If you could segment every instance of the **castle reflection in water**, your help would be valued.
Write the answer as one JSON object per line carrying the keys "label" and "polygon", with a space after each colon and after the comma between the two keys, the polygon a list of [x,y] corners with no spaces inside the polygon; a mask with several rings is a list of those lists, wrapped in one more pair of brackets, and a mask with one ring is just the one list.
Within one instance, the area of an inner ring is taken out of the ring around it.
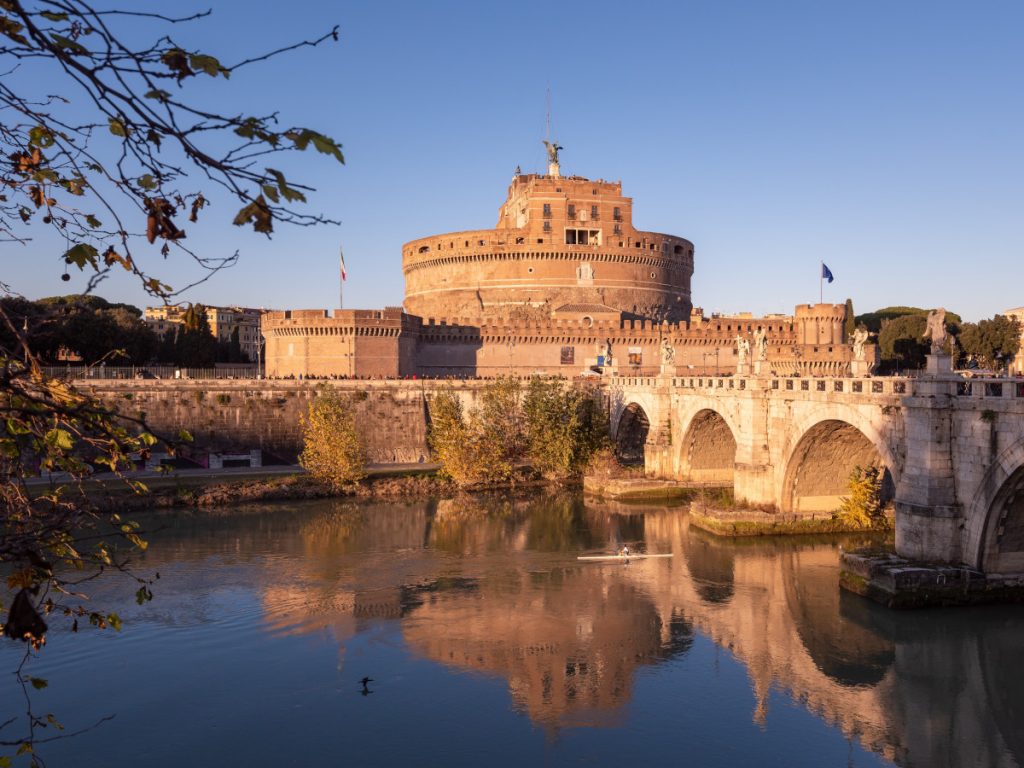
{"label": "castle reflection in water", "polygon": [[[682,658],[701,635],[732,654],[745,666],[751,683],[750,715],[759,725],[767,722],[770,690],[780,691],[852,739],[902,766],[1020,765],[1024,759],[1024,687],[1019,665],[1009,672],[1001,662],[1014,657],[1024,631],[1024,615],[1005,609],[894,613],[838,591],[837,541],[721,541],[689,530],[687,515],[679,510],[586,505],[577,496],[537,500],[481,502],[439,501],[403,505],[324,505],[318,513],[245,528],[247,536],[276,537],[297,519],[300,535],[288,537],[296,557],[286,559],[288,577],[276,578],[271,567],[259,588],[266,623],[277,633],[332,631],[344,664],[345,645],[367,622],[396,621],[411,652],[449,667],[496,676],[506,681],[515,708],[546,729],[620,724],[640,668]],[[580,551],[608,551],[621,541],[642,542],[650,551],[673,552],[674,558],[602,565],[575,561]]]}

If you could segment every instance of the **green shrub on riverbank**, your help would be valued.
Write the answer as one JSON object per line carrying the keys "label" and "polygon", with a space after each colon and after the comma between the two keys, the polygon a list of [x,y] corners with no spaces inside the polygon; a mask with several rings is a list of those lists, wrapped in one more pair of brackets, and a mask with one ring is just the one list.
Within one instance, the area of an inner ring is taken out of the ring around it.
{"label": "green shrub on riverbank", "polygon": [[462,486],[511,481],[521,465],[528,464],[535,472],[552,479],[563,479],[579,475],[597,449],[607,442],[607,424],[599,408],[589,395],[555,378],[532,377],[524,393],[518,380],[502,377],[490,383],[480,392],[479,405],[466,411],[455,392],[442,392],[431,400],[429,443],[435,459],[440,463],[442,473]]}
{"label": "green shrub on riverbank", "polygon": [[833,517],[852,528],[868,528],[875,527],[882,516],[881,494],[882,476],[880,468],[875,466],[861,467],[854,468],[849,478],[849,486],[850,495],[842,498],[840,508]]}
{"label": "green shrub on riverbank", "polygon": [[351,398],[341,396],[334,390],[323,388],[309,406],[308,414],[301,419],[304,445],[298,461],[312,476],[335,491],[346,489],[362,480],[366,474],[366,448],[356,425]]}

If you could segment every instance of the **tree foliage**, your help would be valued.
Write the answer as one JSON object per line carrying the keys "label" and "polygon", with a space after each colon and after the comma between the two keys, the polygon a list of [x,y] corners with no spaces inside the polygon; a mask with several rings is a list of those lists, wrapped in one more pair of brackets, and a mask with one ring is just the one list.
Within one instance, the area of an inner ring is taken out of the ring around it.
{"label": "tree foliage", "polygon": [[[175,41],[177,29],[208,17],[209,11],[182,17],[117,8],[97,8],[88,0],[0,0],[0,242],[29,244],[61,270],[76,268],[88,276],[87,295],[114,269],[132,273],[149,294],[166,301],[191,286],[171,286],[146,265],[176,253],[201,266],[201,280],[235,261],[237,254],[200,253],[187,247],[187,229],[205,215],[210,201],[233,200],[225,220],[269,236],[280,222],[309,226],[330,220],[302,208],[311,187],[291,177],[287,155],[308,150],[343,163],[340,146],[330,137],[302,125],[289,125],[268,104],[250,104],[230,113],[218,108],[230,100],[230,77],[241,69],[258,67],[284,53],[338,39],[337,30],[233,63]],[[79,618],[100,627],[120,627],[120,619],[96,607],[86,608],[79,586],[103,570],[128,570],[128,552],[144,545],[135,525],[95,508],[84,482],[94,466],[121,472],[135,455],[144,457],[158,439],[139,421],[42,374],[45,358],[34,351],[35,331],[48,325],[54,308],[29,307],[11,286],[0,283],[0,294],[25,311],[21,318],[6,300],[0,304],[0,559],[13,598],[4,604],[3,632],[30,649],[43,646],[49,624],[61,617],[77,632]],[[25,717],[0,725],[0,744],[32,755],[41,730],[56,721],[34,713],[28,693],[38,686],[21,665],[16,672],[26,694]],[[131,324],[126,308],[92,307],[78,301],[70,315],[83,320],[89,311],[109,313],[106,333],[116,338]],[[104,350],[81,329],[73,347],[87,357],[103,356]],[[39,473],[60,472],[61,483],[36,485]],[[151,598],[148,582],[140,583],[138,600]],[[142,484],[126,479],[133,491],[144,492]]]}
{"label": "tree foliage", "polygon": [[[903,306],[893,306],[876,310],[871,312],[856,316],[856,324],[863,324],[871,333],[879,333],[885,322],[891,320],[910,315],[922,315],[927,316],[929,310],[915,307]],[[954,328],[958,327],[962,321],[959,315],[947,311],[946,322]]]}
{"label": "tree foliage", "polygon": [[[55,364],[65,356],[78,357],[86,364],[95,364],[102,361],[116,365],[139,365],[148,362],[156,354],[158,339],[142,319],[140,309],[127,304],[112,303],[94,295],[69,295],[30,301],[16,297],[0,298],[0,306],[15,328],[21,328],[33,350],[44,363]],[[17,345],[16,336],[5,327],[0,327],[0,346],[8,350]]]}
{"label": "tree foliage", "polygon": [[430,403],[429,412],[430,420],[429,443],[434,458],[441,466],[442,473],[460,485],[469,485],[481,482],[485,479],[486,467],[478,459],[475,449],[476,432],[468,425],[461,399],[452,391],[444,391],[434,396]]}
{"label": "tree foliage", "polygon": [[857,327],[857,320],[854,313],[853,303],[851,298],[847,298],[845,305],[844,330],[845,337],[848,341],[852,339]]}
{"label": "tree foliage", "polygon": [[206,308],[199,303],[190,307],[183,317],[183,322],[174,329],[174,364],[183,367],[212,367],[217,358],[218,343],[212,332],[206,312]]}
{"label": "tree foliage", "polygon": [[338,491],[351,487],[366,476],[366,448],[357,426],[353,398],[343,396],[333,389],[321,388],[309,406],[308,413],[301,420],[304,445],[298,461],[313,477]]}
{"label": "tree foliage", "polygon": [[[927,324],[928,311],[906,307],[895,307],[860,316],[870,330],[873,317],[889,316],[881,320],[881,329],[878,336],[882,370],[907,369],[923,368],[930,350],[930,343],[923,338]],[[946,312],[947,329],[950,335],[959,333],[961,320],[958,314]],[[893,314],[904,310],[908,310],[903,314]],[[946,343],[953,346],[951,341]]]}
{"label": "tree foliage", "polygon": [[840,509],[836,514],[837,518],[854,527],[867,528],[877,525],[882,514],[881,496],[882,486],[882,470],[874,465],[866,467],[856,466],[850,475],[848,484],[849,496],[842,497]]}
{"label": "tree foliage", "polygon": [[982,320],[978,323],[965,323],[961,329],[960,341],[964,354],[971,356],[981,367],[993,369],[1004,365],[1020,350],[1021,334],[1021,323],[1013,318],[997,314],[993,318]]}
{"label": "tree foliage", "polygon": [[[66,264],[91,273],[91,286],[111,269],[124,269],[138,276],[149,293],[165,299],[180,292],[146,270],[136,246],[144,240],[166,257],[173,249],[189,255],[203,268],[214,271],[233,262],[236,255],[207,256],[190,250],[185,246],[188,223],[197,222],[213,195],[226,192],[240,206],[231,221],[269,236],[279,221],[307,225],[329,220],[300,210],[311,187],[289,178],[272,156],[311,149],[341,163],[345,160],[335,140],[304,125],[282,126],[278,114],[264,107],[227,115],[206,104],[198,81],[212,79],[221,90],[230,88],[229,78],[242,69],[256,66],[286,51],[338,39],[337,28],[319,37],[237,62],[223,62],[211,53],[176,43],[170,31],[205,18],[209,11],[184,17],[97,8],[85,0],[0,0],[0,62],[6,75],[0,82],[0,148],[8,162],[0,168],[0,238],[25,243],[36,226],[53,228],[65,244],[59,255]],[[44,91],[18,87],[35,77],[64,81]]]}
{"label": "tree foliage", "polygon": [[922,337],[925,331],[927,320],[925,314],[914,314],[898,317],[884,322],[878,338],[882,365],[889,368],[897,368],[906,369],[923,367],[930,346]]}
{"label": "tree foliage", "polygon": [[595,400],[583,391],[567,387],[563,381],[551,378],[533,377],[529,382],[523,405],[525,419],[527,454],[532,465],[536,470],[549,477],[564,477],[580,473],[584,469],[596,450],[605,445],[608,439],[607,420]]}
{"label": "tree foliage", "polygon": [[243,351],[241,347],[239,326],[235,326],[233,329],[227,342],[218,342],[217,359],[218,362],[236,363],[247,363],[251,362],[248,357]]}
{"label": "tree foliage", "polygon": [[539,473],[557,480],[579,474],[595,452],[607,439],[607,425],[598,407],[589,396],[557,379],[532,377],[524,394],[517,379],[501,378],[489,383],[479,394],[479,405],[464,412],[462,402],[453,391],[443,392],[433,398],[430,408],[430,446],[445,474],[462,486],[505,481],[511,478],[519,465],[528,464]]}
{"label": "tree foliage", "polygon": [[430,406],[430,447],[441,466],[442,473],[463,486],[506,481],[513,476],[518,462],[522,460],[524,442],[521,401],[521,389],[518,381],[509,377],[502,377],[491,382],[480,391],[479,404],[465,412],[461,399],[452,391],[441,392],[432,399]]}
{"label": "tree foliage", "polygon": [[[129,557],[133,550],[145,547],[138,525],[96,505],[85,481],[94,468],[120,473],[136,455],[144,458],[158,441],[140,422],[117,413],[103,403],[80,393],[64,382],[43,376],[38,360],[24,345],[21,357],[5,354],[0,360],[0,503],[4,515],[0,532],[0,556],[8,591],[0,600],[1,634],[26,644],[26,658],[45,644],[48,630],[55,621],[63,621],[72,632],[79,631],[79,622],[96,627],[120,629],[121,618],[89,603],[80,586],[102,571],[123,572],[136,580],[138,602],[151,599],[150,582],[131,573]],[[42,729],[59,726],[52,714],[40,715],[33,711],[29,691],[45,686],[47,681],[29,676],[24,660],[15,673],[25,695],[25,719],[21,733],[8,733],[3,729],[19,721],[9,721],[0,728],[0,745],[30,750]],[[37,481],[38,474],[60,476],[65,482],[56,484]],[[147,491],[141,482],[125,479],[130,489],[138,494]]]}

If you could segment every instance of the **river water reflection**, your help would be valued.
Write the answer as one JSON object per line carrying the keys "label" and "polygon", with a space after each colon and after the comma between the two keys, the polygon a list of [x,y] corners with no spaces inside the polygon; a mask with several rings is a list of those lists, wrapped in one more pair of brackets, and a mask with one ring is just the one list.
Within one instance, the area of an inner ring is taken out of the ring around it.
{"label": "river water reflection", "polygon": [[[75,731],[110,713],[116,717],[79,737],[44,745],[48,765],[385,765],[670,764],[705,766],[1018,766],[1024,762],[1024,611],[1019,607],[896,613],[839,593],[837,564],[840,541],[721,541],[691,530],[681,510],[590,505],[574,494],[514,501],[444,501],[380,505],[316,502],[228,510],[224,515],[150,517],[150,548],[139,567],[160,572],[153,603],[135,607],[130,584],[112,579],[93,590],[97,602],[120,609],[124,633],[53,634],[33,673],[52,680],[38,702]],[[675,557],[608,564],[578,562],[577,554],[612,551],[621,542]],[[0,688],[0,723],[21,707],[7,675]],[[9,643],[0,653],[5,670],[16,663]],[[373,678],[365,695],[358,681]]]}

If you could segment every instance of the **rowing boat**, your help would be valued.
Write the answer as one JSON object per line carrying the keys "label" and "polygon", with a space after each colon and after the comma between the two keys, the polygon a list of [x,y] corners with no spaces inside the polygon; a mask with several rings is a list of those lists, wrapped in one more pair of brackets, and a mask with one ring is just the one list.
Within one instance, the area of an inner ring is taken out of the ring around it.
{"label": "rowing boat", "polygon": [[673,553],[657,554],[631,554],[627,555],[622,555],[618,554],[614,555],[578,556],[577,559],[583,561],[622,561],[638,559],[655,558],[668,558],[673,557]]}

